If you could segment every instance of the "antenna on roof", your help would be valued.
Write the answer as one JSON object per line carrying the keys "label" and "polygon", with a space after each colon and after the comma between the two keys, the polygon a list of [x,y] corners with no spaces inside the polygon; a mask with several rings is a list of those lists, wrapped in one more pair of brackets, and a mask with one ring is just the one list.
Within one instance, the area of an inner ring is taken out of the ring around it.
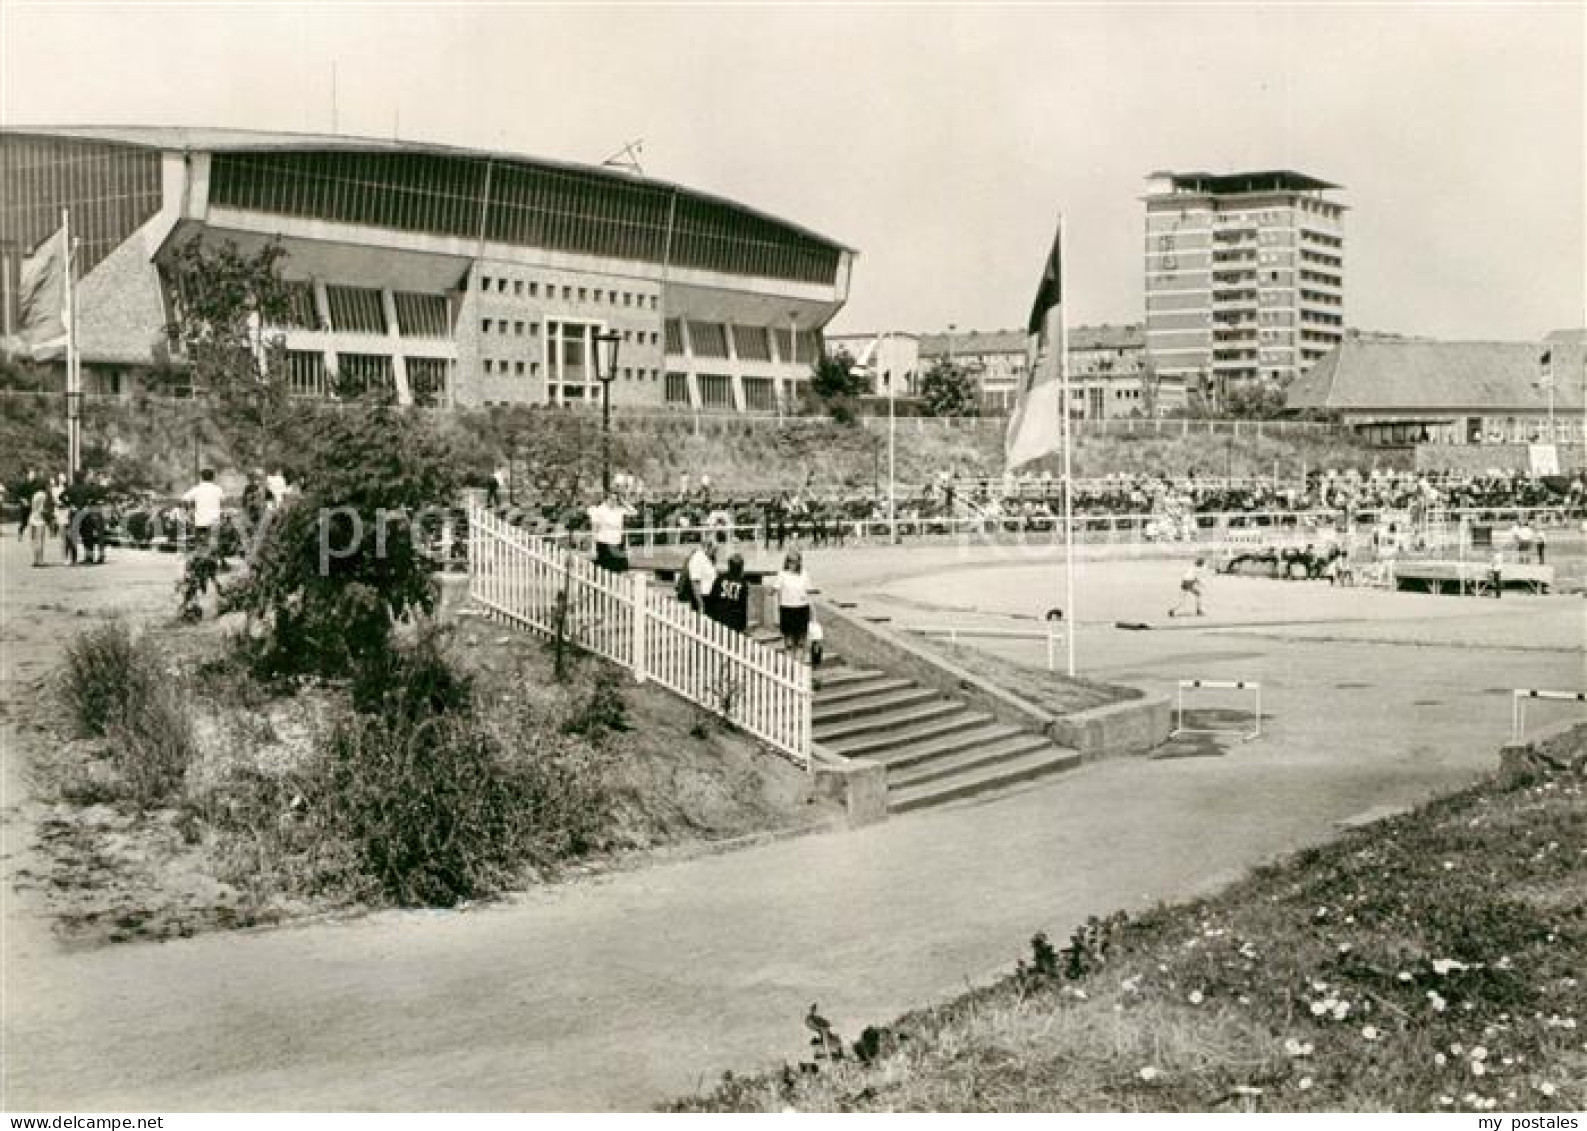
{"label": "antenna on roof", "polygon": [[639,157],[643,150],[643,139],[636,139],[626,144],[621,150],[602,161],[602,166],[622,169],[640,176],[644,175],[640,162]]}

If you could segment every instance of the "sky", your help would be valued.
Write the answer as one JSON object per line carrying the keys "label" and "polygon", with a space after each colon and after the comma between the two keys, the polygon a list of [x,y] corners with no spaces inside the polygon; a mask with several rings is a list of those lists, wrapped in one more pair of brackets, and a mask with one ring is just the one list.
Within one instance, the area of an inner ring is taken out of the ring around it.
{"label": "sky", "polygon": [[1340,184],[1346,217],[1346,321],[1354,327],[1448,338],[1520,340],[1587,323],[1587,4],[695,5],[28,3],[0,0],[0,120],[7,124],[179,124],[346,133],[478,146],[595,164],[640,138],[644,173],[739,200],[827,235],[858,250],[849,302],[831,331],[989,329],[1023,325],[1060,212],[1064,213],[1071,324],[1141,320],[1144,177],[1154,170],[1294,169]]}

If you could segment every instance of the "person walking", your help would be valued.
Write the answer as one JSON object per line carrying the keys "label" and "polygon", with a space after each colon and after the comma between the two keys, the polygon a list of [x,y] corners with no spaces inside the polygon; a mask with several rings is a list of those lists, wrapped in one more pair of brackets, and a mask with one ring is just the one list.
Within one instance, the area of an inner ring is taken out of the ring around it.
{"label": "person walking", "polygon": [[33,567],[41,567],[45,565],[45,552],[52,512],[51,496],[47,483],[40,481],[34,484],[32,493],[28,501],[26,524],[33,550]]}
{"label": "person walking", "polygon": [[1194,616],[1203,616],[1204,612],[1202,604],[1204,557],[1197,557],[1194,562],[1181,577],[1179,601],[1168,613],[1170,619],[1180,615],[1180,611],[1189,599],[1194,601]]}
{"label": "person walking", "polygon": [[204,467],[200,473],[200,482],[189,489],[182,497],[183,503],[190,508],[193,531],[192,544],[196,547],[199,542],[213,539],[218,533],[221,520],[224,492],[214,481],[214,470]]}
{"label": "person walking", "polygon": [[806,643],[811,616],[810,601],[810,578],[804,570],[800,551],[792,550],[786,554],[783,567],[772,584],[778,598],[780,630],[786,651],[793,652],[801,650]]}
{"label": "person walking", "polygon": [[78,529],[74,522],[76,493],[63,474],[57,476],[52,487],[52,499],[54,506],[52,532],[58,531],[61,541],[63,563],[70,566],[77,566],[79,558]]}

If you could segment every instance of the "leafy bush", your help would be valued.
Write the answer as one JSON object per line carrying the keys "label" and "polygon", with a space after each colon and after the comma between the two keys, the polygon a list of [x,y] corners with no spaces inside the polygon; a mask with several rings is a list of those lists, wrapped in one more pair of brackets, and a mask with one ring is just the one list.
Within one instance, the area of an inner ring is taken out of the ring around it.
{"label": "leafy bush", "polygon": [[298,429],[299,456],[292,461],[304,486],[300,497],[274,513],[246,579],[231,589],[228,605],[261,618],[268,634],[267,665],[275,671],[346,675],[369,663],[379,664],[388,648],[392,619],[433,610],[436,598],[423,532],[415,521],[451,503],[460,480],[449,450],[424,417],[377,405],[309,414]]}

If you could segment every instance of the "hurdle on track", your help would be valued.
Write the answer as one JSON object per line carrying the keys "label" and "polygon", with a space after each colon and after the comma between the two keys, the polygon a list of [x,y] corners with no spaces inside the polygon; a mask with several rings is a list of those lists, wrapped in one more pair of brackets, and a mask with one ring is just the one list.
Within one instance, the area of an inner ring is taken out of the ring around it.
{"label": "hurdle on track", "polygon": [[1570,702],[1587,703],[1587,692],[1565,691],[1534,689],[1514,689],[1513,694],[1512,725],[1512,742],[1524,742],[1525,726],[1525,715],[1524,704],[1529,699]]}
{"label": "hurdle on track", "polygon": [[[1243,741],[1250,740],[1260,736],[1262,714],[1260,682],[1240,680],[1236,681],[1192,679],[1178,681],[1175,727],[1168,737],[1172,738],[1182,734],[1193,734],[1232,735]],[[1252,727],[1249,731],[1242,728],[1188,728],[1184,727],[1185,695],[1187,689],[1210,689],[1250,691],[1254,693],[1255,703]]]}
{"label": "hurdle on track", "polygon": [[1062,631],[1031,629],[970,628],[954,626],[916,625],[901,625],[906,630],[920,635],[945,637],[951,642],[957,642],[959,637],[1042,640],[1046,642],[1048,671],[1057,671],[1057,647],[1064,639]]}

